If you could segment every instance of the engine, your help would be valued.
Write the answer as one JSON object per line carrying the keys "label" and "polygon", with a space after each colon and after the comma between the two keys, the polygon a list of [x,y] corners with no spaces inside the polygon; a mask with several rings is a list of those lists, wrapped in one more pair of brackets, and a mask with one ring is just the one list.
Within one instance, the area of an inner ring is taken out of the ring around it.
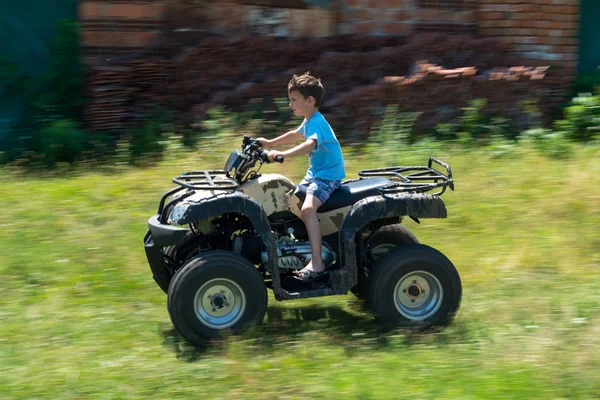
{"label": "engine", "polygon": [[[301,241],[295,240],[289,237],[283,237],[276,241],[277,249],[278,265],[280,269],[290,269],[295,270],[304,268],[312,260],[312,253],[309,241]],[[233,243],[233,251],[247,258],[255,264],[259,264],[259,261],[266,262],[269,254],[265,251],[260,252],[260,260],[258,253],[262,247],[260,239],[250,235],[241,235],[236,237]],[[336,260],[336,255],[325,242],[323,242],[321,255],[325,265],[329,265]]]}
{"label": "engine", "polygon": [[[277,240],[277,249],[278,265],[280,269],[302,269],[312,260],[312,253],[310,243],[307,241],[294,241],[287,238]],[[323,244],[321,254],[325,265],[329,265],[336,260],[336,255],[324,242]],[[267,252],[262,252],[262,261],[264,262],[268,259]]]}

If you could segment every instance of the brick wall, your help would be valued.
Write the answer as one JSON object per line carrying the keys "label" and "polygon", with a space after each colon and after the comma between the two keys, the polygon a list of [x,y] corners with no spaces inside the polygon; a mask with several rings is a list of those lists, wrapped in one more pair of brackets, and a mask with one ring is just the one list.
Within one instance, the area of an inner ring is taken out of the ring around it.
{"label": "brick wall", "polygon": [[563,74],[571,76],[576,74],[579,46],[580,0],[530,0],[526,1],[516,0],[480,0],[479,15],[479,34],[483,36],[490,36],[499,37],[513,45],[514,49],[528,59],[562,68]]}
{"label": "brick wall", "polygon": [[[157,44],[183,42],[208,32],[237,34],[242,33],[252,33],[260,35],[276,35],[290,37],[327,37],[335,34],[336,22],[335,13],[331,10],[320,7],[288,8],[279,8],[260,6],[251,1],[225,0],[82,0],[79,6],[79,16],[82,26],[82,40],[88,55],[107,55],[141,49]],[[291,2],[282,0],[287,6]]]}
{"label": "brick wall", "polygon": [[164,12],[167,4],[167,0],[137,0],[133,1],[113,0],[84,0],[79,3],[79,17],[82,27],[81,37],[87,51],[94,53],[112,53],[116,50],[128,51],[134,48],[142,48],[156,43],[160,40],[164,19]]}
{"label": "brick wall", "polygon": [[[335,13],[331,10],[318,7],[295,8],[285,7],[268,7],[252,4],[241,4],[237,1],[227,0],[213,0],[206,8],[207,24],[208,30],[215,32],[252,33],[260,35],[270,35],[290,37],[309,37],[313,38],[331,36],[335,34]],[[289,3],[284,0],[280,3]]]}
{"label": "brick wall", "polygon": [[477,12],[478,4],[476,0],[457,0],[453,1],[447,0],[438,1],[422,0],[342,0],[339,9],[341,16],[339,29],[340,33],[349,34],[359,33],[364,34],[406,34],[425,33],[474,34],[477,29]]}
{"label": "brick wall", "polygon": [[208,110],[217,106],[241,112],[256,112],[256,104],[261,104],[266,120],[279,114],[273,100],[286,97],[287,82],[292,74],[309,70],[325,82],[327,95],[321,109],[344,138],[353,141],[362,141],[372,125],[384,115],[387,105],[398,104],[400,112],[419,112],[415,130],[426,132],[440,123],[455,122],[471,99],[486,98],[488,103],[481,113],[488,116],[507,118],[515,130],[527,129],[531,121],[524,106],[527,100],[536,100],[548,123],[555,108],[565,100],[556,96],[555,74],[544,67],[523,67],[528,64],[522,57],[508,52],[508,45],[494,38],[476,39],[467,36],[433,35],[413,35],[409,37],[359,35],[355,36],[338,36],[307,41],[290,40],[271,36],[255,37],[208,36],[196,43],[166,51],[138,54],[132,57],[99,60],[91,66],[87,85],[90,95],[85,106],[85,124],[90,130],[120,132],[150,116],[157,106],[173,111],[173,124],[180,127],[203,121]]}
{"label": "brick wall", "polygon": [[375,0],[342,0],[339,32],[347,34],[359,33],[364,34],[414,34],[431,33],[454,34],[470,34],[482,37],[499,37],[513,46],[515,50],[536,64],[539,62],[564,68],[564,73],[571,76],[576,74],[579,40],[580,0]]}
{"label": "brick wall", "polygon": [[[330,0],[328,8],[317,7],[300,0],[277,0],[261,1],[233,0],[85,0],[80,3],[80,18],[83,24],[82,40],[90,53],[117,51],[128,51],[161,42],[184,41],[207,32],[234,33],[249,33],[295,37],[323,37],[339,34],[406,35],[434,33],[456,35],[471,35],[481,37],[498,37],[512,45],[514,50],[531,61],[532,65],[546,64],[561,67],[565,75],[574,76],[576,72],[579,40],[580,0]],[[273,7],[256,4],[281,4],[286,7]]]}

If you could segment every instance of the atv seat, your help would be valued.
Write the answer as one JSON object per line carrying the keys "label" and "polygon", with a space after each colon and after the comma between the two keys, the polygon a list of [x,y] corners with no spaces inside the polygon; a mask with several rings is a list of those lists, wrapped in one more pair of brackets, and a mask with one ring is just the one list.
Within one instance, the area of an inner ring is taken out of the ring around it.
{"label": "atv seat", "polygon": [[[336,190],[332,194],[328,200],[317,211],[321,213],[337,209],[342,207],[351,205],[364,198],[380,194],[378,188],[394,182],[387,178],[367,178],[361,180],[344,183]],[[304,201],[306,196],[306,186],[297,185],[294,193],[300,200]]]}

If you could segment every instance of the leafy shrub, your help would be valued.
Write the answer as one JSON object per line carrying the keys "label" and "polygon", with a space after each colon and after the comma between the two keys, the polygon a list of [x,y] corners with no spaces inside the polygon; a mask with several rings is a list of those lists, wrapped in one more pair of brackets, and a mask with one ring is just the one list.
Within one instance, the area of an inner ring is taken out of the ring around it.
{"label": "leafy shrub", "polygon": [[234,120],[237,125],[235,129],[239,132],[254,137],[266,137],[268,138],[278,136],[290,130],[298,127],[299,123],[292,118],[292,112],[288,105],[288,100],[284,98],[276,98],[271,101],[267,101],[262,99],[254,99],[250,101],[248,105],[249,110],[238,115],[240,117]]}
{"label": "leafy shrub", "polygon": [[572,100],[572,104],[564,109],[564,120],[557,122],[558,129],[565,135],[571,138],[582,141],[587,141],[600,137],[600,96],[594,96],[590,94],[582,94]]}
{"label": "leafy shrub", "polygon": [[293,120],[293,113],[289,105],[289,100],[286,98],[275,98],[274,102],[276,110],[277,128],[282,128],[289,123],[293,123],[297,125]]}
{"label": "leafy shrub", "polygon": [[581,74],[578,75],[574,83],[572,92],[574,98],[581,93],[600,93],[600,68],[598,68],[595,73]]}
{"label": "leafy shrub", "polygon": [[73,163],[81,157],[86,146],[87,138],[87,133],[80,129],[75,121],[67,119],[61,119],[44,124],[38,133],[39,137],[36,141],[39,145],[35,152],[42,156],[46,165],[51,166],[58,162],[66,162]]}
{"label": "leafy shrub", "polygon": [[502,119],[493,119],[490,123],[489,118],[480,112],[486,105],[488,100],[482,99],[476,99],[469,102],[468,106],[462,108],[463,113],[456,122],[439,124],[435,127],[433,133],[436,138],[443,140],[455,140],[462,144],[467,145],[472,144],[478,139],[484,138],[489,132],[496,133],[501,130],[504,133],[503,125],[506,120]]}
{"label": "leafy shrub", "polygon": [[457,137],[456,132],[457,128],[456,124],[448,123],[437,124],[434,129],[433,133],[435,137],[441,140],[455,140]]}
{"label": "leafy shrub", "polygon": [[378,126],[370,132],[366,147],[367,154],[376,155],[377,159],[384,163],[393,164],[397,163],[400,155],[409,145],[412,129],[419,113],[399,113],[399,107],[396,105],[389,105],[386,109],[383,119]]}
{"label": "leafy shrub", "polygon": [[155,160],[161,156],[165,146],[161,139],[161,134],[160,123],[155,120],[148,120],[138,127],[131,128],[128,136],[129,140],[129,148],[130,162],[134,163],[141,161]]}
{"label": "leafy shrub", "polygon": [[487,103],[487,100],[483,99],[476,99],[471,101],[467,107],[462,108],[463,114],[459,119],[459,124],[457,132],[457,137],[460,142],[466,144],[473,142],[474,139],[481,137],[486,130],[484,129],[485,121],[481,111]]}
{"label": "leafy shrub", "polygon": [[520,138],[521,142],[531,142],[538,151],[552,158],[569,158],[573,153],[573,145],[563,132],[544,128],[534,128],[523,132]]}
{"label": "leafy shrub", "polygon": [[496,134],[492,134],[491,138],[488,145],[488,149],[490,153],[493,157],[504,157],[508,156],[512,154],[516,146],[516,144],[514,140],[507,139],[504,135]]}
{"label": "leafy shrub", "polygon": [[527,117],[528,121],[528,125],[530,129],[543,127],[543,122],[542,120],[543,114],[540,109],[539,105],[539,101],[536,99],[528,99],[523,102],[522,107],[523,111]]}
{"label": "leafy shrub", "polygon": [[202,122],[202,134],[201,132],[202,146],[212,148],[219,147],[226,143],[233,134],[235,134],[239,126],[239,117],[235,114],[226,110],[221,107],[216,107],[209,110],[207,114],[207,119]]}
{"label": "leafy shrub", "polygon": [[196,125],[189,124],[180,129],[178,132],[181,137],[181,143],[185,148],[194,149],[196,148],[200,139],[201,134],[201,130],[200,126]]}
{"label": "leafy shrub", "polygon": [[18,126],[12,128],[9,135],[4,138],[0,144],[0,162],[4,164],[7,163],[12,162],[25,163],[34,153],[32,144],[34,141],[33,137],[34,133],[29,127]]}
{"label": "leafy shrub", "polygon": [[111,135],[101,132],[92,132],[86,131],[86,139],[82,159],[87,163],[94,163],[105,164],[110,160],[116,156],[116,141]]}
{"label": "leafy shrub", "polygon": [[73,163],[81,159],[86,151],[91,152],[93,144],[89,142],[90,137],[85,131],[81,129],[78,122],[68,119],[60,119],[43,123],[38,131],[26,126],[20,126],[13,129],[11,133],[3,143],[3,150],[0,159],[3,163],[16,161],[20,164],[34,167],[41,165],[47,167],[54,167],[56,163],[64,162]]}
{"label": "leafy shrub", "polygon": [[436,156],[440,157],[440,154],[447,148],[447,144],[438,140],[431,138],[423,138],[413,143],[409,148],[404,149],[404,154],[401,161],[402,164],[417,164],[421,165],[427,161],[430,156]]}

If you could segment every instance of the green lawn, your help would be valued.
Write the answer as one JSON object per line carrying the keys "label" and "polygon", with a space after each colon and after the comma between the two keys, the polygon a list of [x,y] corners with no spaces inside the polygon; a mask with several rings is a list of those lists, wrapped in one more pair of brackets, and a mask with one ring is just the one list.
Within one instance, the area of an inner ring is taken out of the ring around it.
{"label": "green lawn", "polygon": [[[444,195],[450,218],[405,222],[421,241],[440,250],[453,261],[461,275],[464,289],[461,310],[451,327],[424,333],[383,330],[352,295],[278,303],[271,297],[265,324],[251,331],[199,349],[189,345],[174,331],[166,309],[166,297],[152,280],[142,245],[147,219],[155,212],[161,195],[172,186],[171,177],[188,170],[221,168],[229,149],[202,158],[202,151],[190,157],[171,157],[148,169],[117,167],[101,171],[82,169],[43,176],[1,170],[0,221],[0,389],[2,399],[165,399],[169,398],[252,399],[280,399],[521,398],[600,398],[600,148],[577,146],[574,158],[556,161],[522,147],[509,157],[495,159],[484,151],[452,148],[433,154],[452,165],[457,189]],[[355,153],[348,156],[349,177],[360,168],[383,167],[373,158],[358,158]],[[397,164],[423,164],[427,157],[408,148]],[[284,164],[291,178],[300,179],[306,161]],[[263,172],[280,171],[282,167],[265,166]]]}

